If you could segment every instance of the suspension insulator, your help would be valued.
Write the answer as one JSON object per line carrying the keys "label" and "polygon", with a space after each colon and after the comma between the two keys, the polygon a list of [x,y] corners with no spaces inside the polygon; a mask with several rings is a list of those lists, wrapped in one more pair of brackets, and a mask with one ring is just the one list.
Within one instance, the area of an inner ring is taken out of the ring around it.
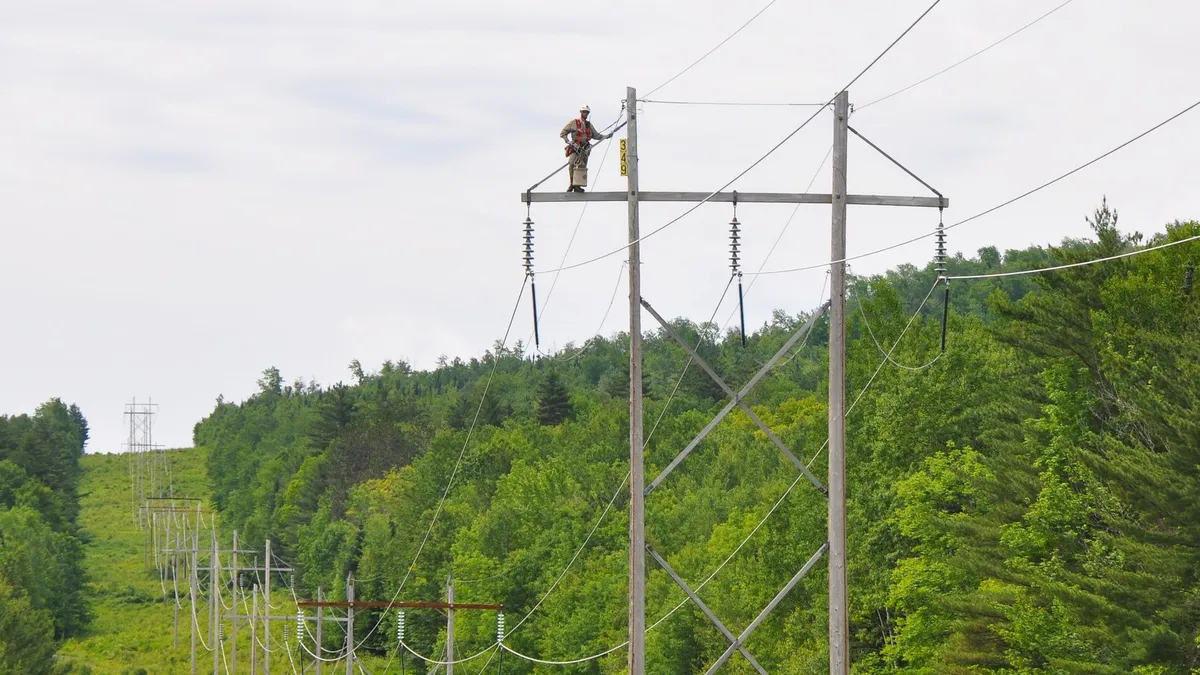
{"label": "suspension insulator", "polygon": [[397,638],[398,642],[403,642],[405,637],[405,614],[403,610],[399,610],[397,617]]}
{"label": "suspension insulator", "polygon": [[303,640],[305,629],[305,617],[302,609],[297,611],[297,640],[299,641]]}
{"label": "suspension insulator", "polygon": [[497,620],[497,642],[503,642],[504,637],[505,633],[504,628],[504,616],[503,612],[499,612]]}
{"label": "suspension insulator", "polygon": [[730,224],[730,265],[732,273],[738,273],[740,265],[739,249],[740,245],[740,234],[739,230],[740,224],[735,214]]}
{"label": "suspension insulator", "polygon": [[946,277],[947,263],[946,232],[942,219],[939,215],[939,221],[936,232],[936,245],[934,261],[935,271],[938,275],[938,279],[943,279]]}
{"label": "suspension insulator", "polygon": [[533,274],[534,249],[533,240],[534,239],[533,222],[528,216],[524,224],[523,256],[524,266],[527,274]]}

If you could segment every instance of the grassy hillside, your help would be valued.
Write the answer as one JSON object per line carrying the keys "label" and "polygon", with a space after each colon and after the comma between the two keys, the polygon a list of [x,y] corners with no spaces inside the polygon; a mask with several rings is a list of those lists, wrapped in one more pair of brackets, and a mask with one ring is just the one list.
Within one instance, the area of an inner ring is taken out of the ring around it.
{"label": "grassy hillside", "polygon": [[[60,652],[63,658],[92,669],[94,674],[120,674],[141,672],[169,674],[190,672],[187,624],[181,613],[178,649],[172,649],[173,614],[170,601],[163,601],[163,590],[152,564],[148,569],[144,564],[144,535],[132,518],[128,455],[92,454],[82,458],[81,505],[80,523],[86,543],[85,567],[89,578],[88,588],[96,618],[83,635],[66,643]],[[168,451],[178,492],[208,500],[208,483],[205,471],[206,454],[202,448]],[[197,658],[203,666],[204,656]]]}

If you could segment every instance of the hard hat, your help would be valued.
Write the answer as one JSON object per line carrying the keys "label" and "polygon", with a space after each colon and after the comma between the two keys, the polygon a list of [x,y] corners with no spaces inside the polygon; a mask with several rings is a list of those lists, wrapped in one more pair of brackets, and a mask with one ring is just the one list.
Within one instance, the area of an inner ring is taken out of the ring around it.
{"label": "hard hat", "polygon": [[586,112],[590,113],[590,107],[586,105],[584,105],[580,107],[580,112]]}

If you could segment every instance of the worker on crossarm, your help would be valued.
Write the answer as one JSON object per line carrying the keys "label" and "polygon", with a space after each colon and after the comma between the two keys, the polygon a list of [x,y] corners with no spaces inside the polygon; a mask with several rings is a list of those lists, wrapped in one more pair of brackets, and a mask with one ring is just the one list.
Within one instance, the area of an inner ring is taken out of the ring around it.
{"label": "worker on crossarm", "polygon": [[580,108],[579,117],[567,123],[560,132],[560,137],[568,143],[565,150],[568,161],[569,183],[568,192],[584,192],[583,186],[587,185],[587,163],[591,148],[591,139],[599,141],[609,137],[597,130],[589,120],[590,110],[589,106],[585,105]]}

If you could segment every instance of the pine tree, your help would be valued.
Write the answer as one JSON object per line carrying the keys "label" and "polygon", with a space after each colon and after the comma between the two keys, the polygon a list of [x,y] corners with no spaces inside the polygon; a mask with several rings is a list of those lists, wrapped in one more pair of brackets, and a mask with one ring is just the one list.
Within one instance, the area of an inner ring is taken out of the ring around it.
{"label": "pine tree", "polygon": [[539,390],[539,397],[537,405],[537,418],[540,424],[550,426],[555,426],[570,418],[572,413],[571,405],[567,389],[556,372],[549,372],[543,381]]}

